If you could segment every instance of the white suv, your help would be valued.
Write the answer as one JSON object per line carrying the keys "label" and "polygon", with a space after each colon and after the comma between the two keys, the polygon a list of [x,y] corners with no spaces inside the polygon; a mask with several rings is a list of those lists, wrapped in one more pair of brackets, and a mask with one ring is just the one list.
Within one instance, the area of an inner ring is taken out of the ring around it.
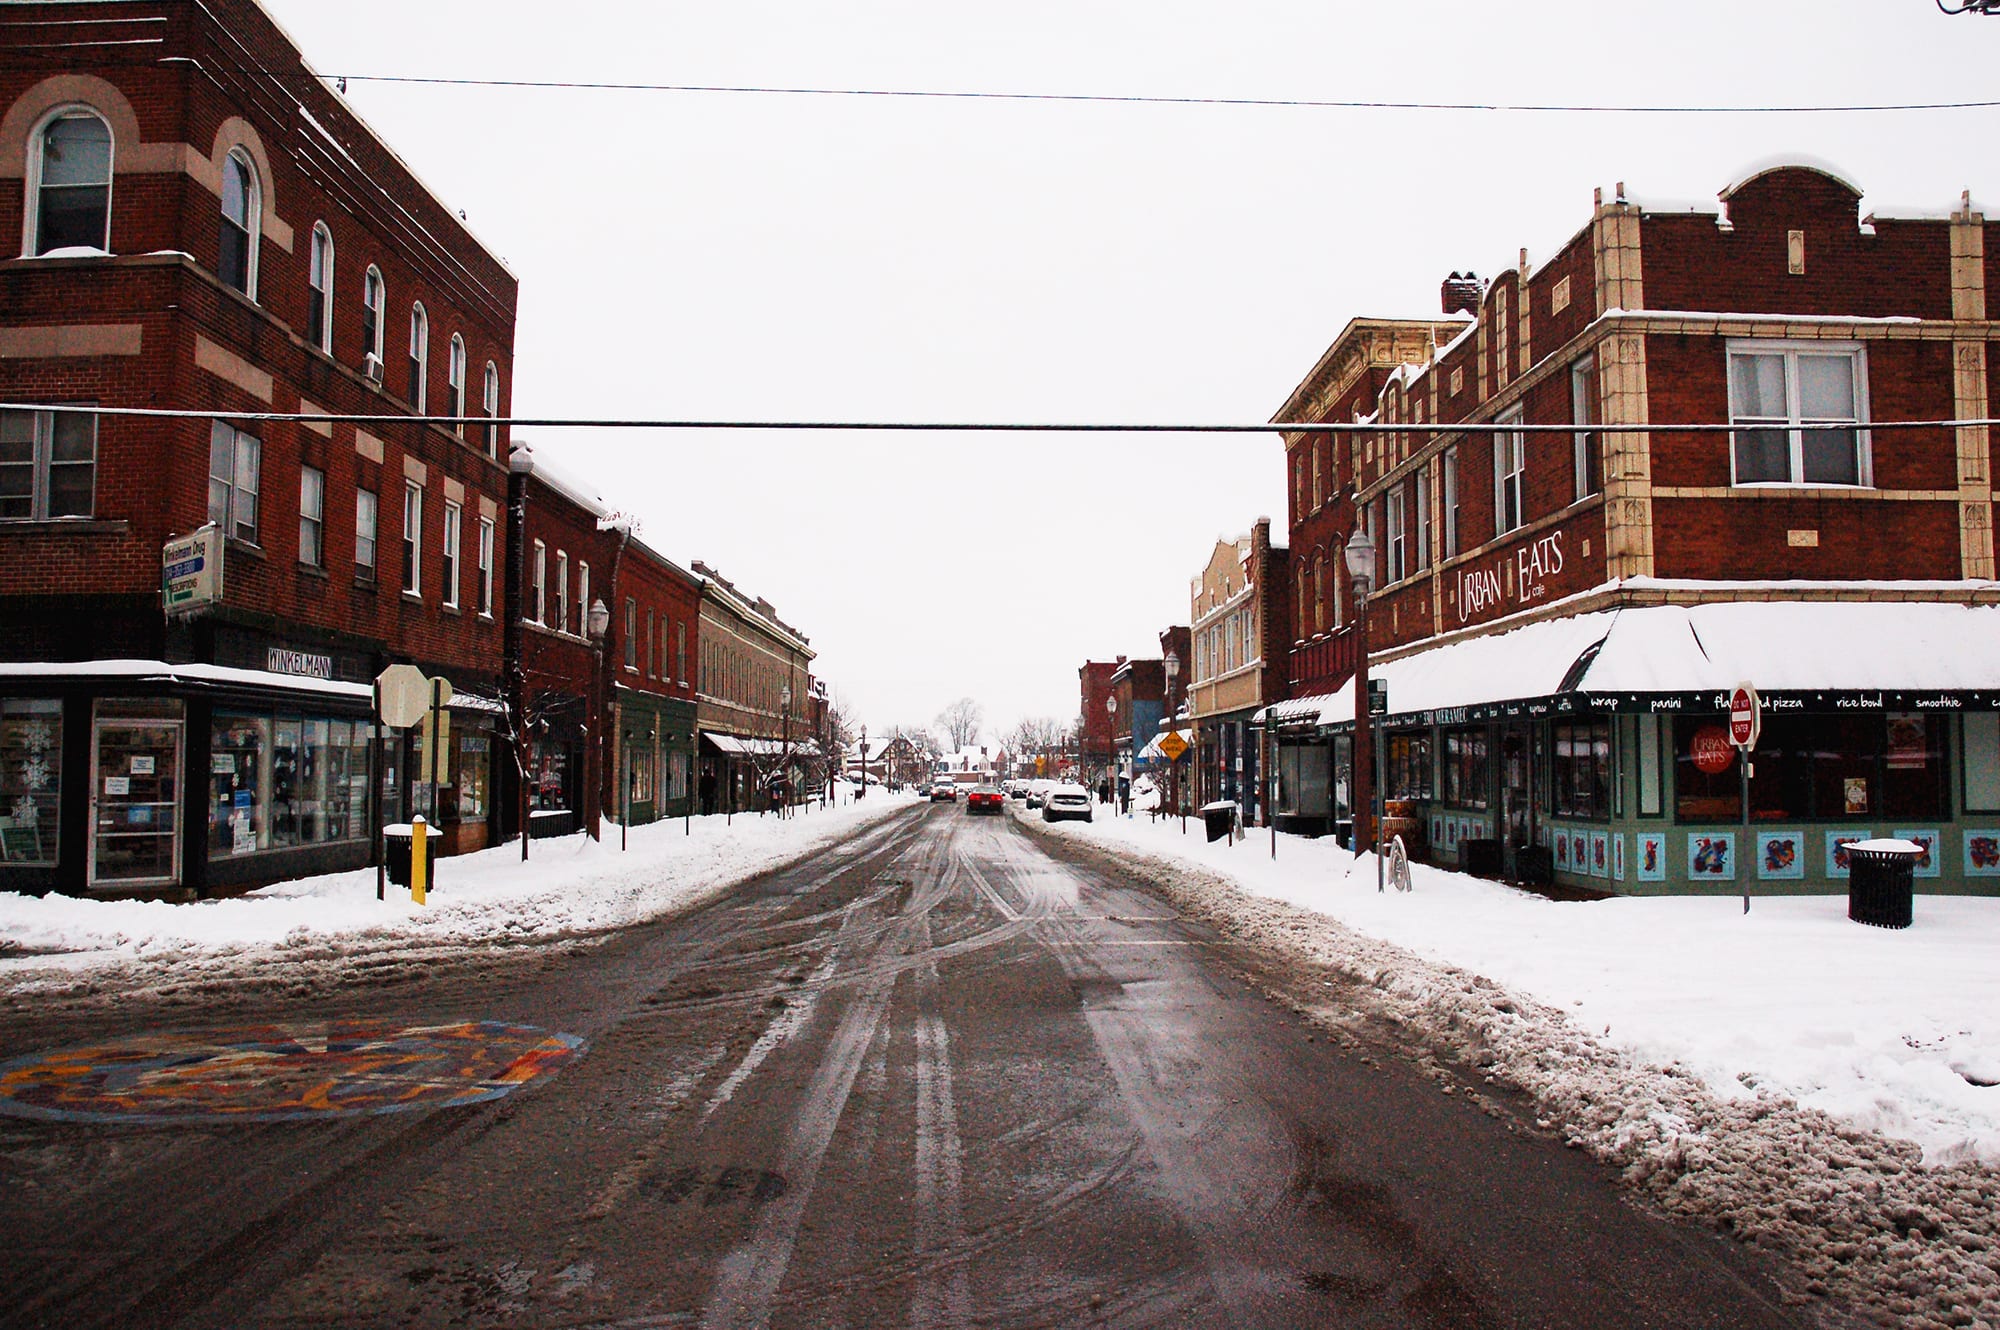
{"label": "white suv", "polygon": [[1079,818],[1086,821],[1094,820],[1090,793],[1080,785],[1066,783],[1056,785],[1047,791],[1042,807],[1042,816],[1045,823],[1069,818]]}

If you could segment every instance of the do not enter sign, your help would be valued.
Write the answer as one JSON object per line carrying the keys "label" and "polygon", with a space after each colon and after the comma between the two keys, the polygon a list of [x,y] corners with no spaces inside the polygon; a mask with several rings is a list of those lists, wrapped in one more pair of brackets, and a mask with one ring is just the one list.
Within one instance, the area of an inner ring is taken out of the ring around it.
{"label": "do not enter sign", "polygon": [[1737,684],[1731,694],[1729,733],[1730,742],[1741,748],[1755,747],[1760,731],[1760,702],[1756,690],[1748,682]]}

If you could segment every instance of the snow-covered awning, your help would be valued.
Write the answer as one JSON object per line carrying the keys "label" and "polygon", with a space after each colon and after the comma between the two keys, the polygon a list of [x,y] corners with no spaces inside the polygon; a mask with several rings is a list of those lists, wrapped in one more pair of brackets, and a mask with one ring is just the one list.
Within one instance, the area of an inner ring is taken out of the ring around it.
{"label": "snow-covered awning", "polygon": [[[1371,677],[1386,680],[1389,716],[1442,723],[1551,713],[1727,709],[1727,692],[1746,680],[1765,698],[1809,710],[1845,704],[1875,709],[1920,708],[1930,704],[2000,710],[2000,606],[1902,602],[1742,601],[1688,606],[1653,606],[1583,614],[1531,624],[1509,632],[1465,639],[1371,666]],[[1319,725],[1345,726],[1355,718],[1352,683],[1319,707]]]}
{"label": "snow-covered awning", "polygon": [[0,662],[0,680],[23,679],[118,679],[144,683],[244,687],[304,692],[365,701],[373,699],[370,685],[273,672],[203,664],[172,664],[156,660],[117,659],[73,662]]}
{"label": "snow-covered awning", "polygon": [[[1323,710],[1338,701],[1341,692],[1320,694],[1280,701],[1258,711],[1250,721],[1253,726],[1281,727],[1318,724]],[[1351,693],[1352,683],[1343,685],[1342,692]]]}
{"label": "snow-covered awning", "polygon": [[[737,736],[702,730],[700,736],[725,754],[741,756],[783,756],[788,746],[781,741],[773,739]],[[798,755],[808,751],[807,745],[802,742],[789,745],[791,752]]]}

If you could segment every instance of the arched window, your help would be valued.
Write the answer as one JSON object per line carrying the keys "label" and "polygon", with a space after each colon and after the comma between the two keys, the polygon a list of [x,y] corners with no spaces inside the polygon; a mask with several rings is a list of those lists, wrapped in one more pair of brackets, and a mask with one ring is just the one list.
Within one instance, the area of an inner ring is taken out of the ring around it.
{"label": "arched window", "polygon": [[378,268],[370,264],[364,277],[363,344],[364,357],[372,355],[379,362],[383,360],[383,341],[385,324],[386,290],[383,278]]}
{"label": "arched window", "polygon": [[218,275],[224,283],[255,299],[260,207],[256,175],[249,158],[240,148],[231,152],[224,161]]}
{"label": "arched window", "polygon": [[330,232],[323,222],[316,222],[313,228],[309,272],[309,335],[313,345],[322,351],[330,353],[332,348],[332,300],[334,265],[334,246]]}
{"label": "arched window", "polygon": [[72,107],[59,110],[47,119],[33,139],[30,169],[30,256],[66,248],[85,247],[108,252],[109,203],[112,174],[112,137],[107,123],[87,107]]}
{"label": "arched window", "polygon": [[409,377],[407,399],[419,415],[426,412],[426,401],[428,350],[428,321],[426,312],[421,302],[415,302],[411,312],[409,346]]}
{"label": "arched window", "polygon": [[[450,341],[448,367],[448,392],[451,415],[462,418],[465,414],[465,400],[467,369],[465,345],[461,335],[454,333]],[[454,425],[454,432],[461,438],[465,435],[462,420]]]}
{"label": "arched window", "polygon": [[[490,419],[497,419],[499,415],[499,374],[495,364],[489,360],[484,367],[483,406],[485,415]],[[499,426],[489,424],[485,429],[486,449],[490,457],[497,458]]]}
{"label": "arched window", "polygon": [[1324,555],[1316,555],[1313,572],[1314,620],[1314,632],[1325,631],[1327,624],[1326,581],[1325,572],[1326,568]]}

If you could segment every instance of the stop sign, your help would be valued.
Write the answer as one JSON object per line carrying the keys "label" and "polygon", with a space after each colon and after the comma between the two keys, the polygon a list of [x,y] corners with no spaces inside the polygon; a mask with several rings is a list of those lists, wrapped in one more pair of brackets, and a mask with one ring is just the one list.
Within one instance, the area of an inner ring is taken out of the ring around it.
{"label": "stop sign", "polygon": [[1760,703],[1756,690],[1748,682],[1740,683],[1732,690],[1730,709],[1729,736],[1732,744],[1742,748],[1755,747],[1760,730]]}
{"label": "stop sign", "polygon": [[376,679],[379,714],[384,724],[399,728],[414,726],[421,721],[431,704],[429,681],[415,665],[395,664],[386,668]]}

